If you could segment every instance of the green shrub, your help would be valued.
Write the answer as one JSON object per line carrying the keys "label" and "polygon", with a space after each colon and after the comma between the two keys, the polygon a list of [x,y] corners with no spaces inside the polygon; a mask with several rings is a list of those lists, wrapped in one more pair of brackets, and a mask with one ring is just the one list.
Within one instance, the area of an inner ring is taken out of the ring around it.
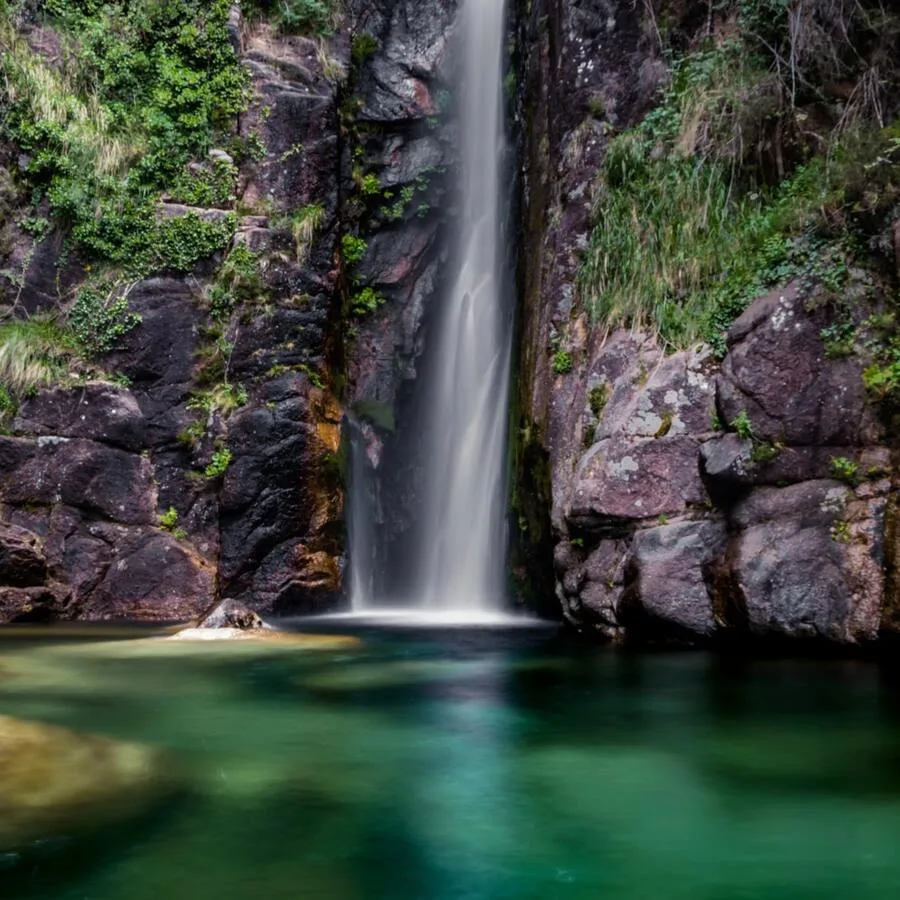
{"label": "green shrub", "polygon": [[216,320],[224,320],[228,318],[236,306],[242,303],[263,300],[268,292],[262,275],[260,257],[245,244],[237,244],[230,251],[217,272],[208,292],[211,316]]}
{"label": "green shrub", "polygon": [[185,0],[181,2],[48,0],[37,8],[63,38],[64,65],[50,65],[15,33],[13,14],[0,23],[0,103],[5,109],[0,136],[18,147],[28,161],[23,174],[36,198],[46,198],[54,217],[70,227],[72,236],[85,258],[119,265],[128,277],[140,277],[162,268],[188,271],[196,260],[224,246],[219,229],[210,223],[156,222],[156,201],[163,190],[172,189],[189,203],[226,203],[233,190],[233,169],[225,163],[208,166],[209,176],[188,180],[185,167],[193,159],[205,159],[208,151],[248,102],[249,75],[234,53],[228,32],[229,0]]}
{"label": "green shrub", "polygon": [[357,265],[364,257],[367,250],[367,242],[362,238],[348,234],[343,236],[341,245],[343,257],[346,265],[352,267]]}
{"label": "green shrub", "polygon": [[332,32],[337,23],[339,8],[338,0],[244,0],[242,5],[246,14],[255,17],[263,17],[268,19],[281,31],[285,33],[304,34],[322,37]]}
{"label": "green shrub", "polygon": [[831,464],[831,472],[834,478],[855,487],[860,481],[859,467],[857,463],[845,457],[832,457],[830,462]]}
{"label": "green shrub", "polygon": [[168,510],[158,516],[158,523],[161,528],[168,531],[173,531],[176,527],[179,519],[179,515],[176,509],[170,506]]}
{"label": "green shrub", "polygon": [[751,422],[746,410],[741,410],[731,422],[731,426],[742,440],[753,439],[754,435]]}
{"label": "green shrub", "polygon": [[222,477],[227,471],[232,461],[232,454],[230,450],[225,448],[214,451],[210,462],[204,470],[203,474],[208,479],[216,479]]}
{"label": "green shrub", "polygon": [[590,410],[595,417],[599,420],[604,411],[609,399],[610,390],[608,383],[603,383],[592,388],[589,392],[588,398]]}
{"label": "green shrub", "polygon": [[567,351],[559,350],[554,354],[552,366],[552,370],[555,375],[564,375],[570,373],[573,368],[573,360],[571,354]]}
{"label": "green shrub", "polygon": [[376,311],[385,301],[383,296],[377,291],[370,287],[365,287],[353,295],[351,306],[352,313],[357,316],[361,316]]}
{"label": "green shrub", "polygon": [[68,324],[74,337],[85,355],[90,358],[96,357],[115,349],[120,339],[140,324],[141,316],[130,311],[126,294],[121,293],[119,285],[103,282],[81,288],[68,315]]}
{"label": "green shrub", "polygon": [[358,66],[362,64],[376,52],[378,48],[378,40],[373,35],[363,32],[359,32],[353,35],[351,42],[351,57],[354,63]]}

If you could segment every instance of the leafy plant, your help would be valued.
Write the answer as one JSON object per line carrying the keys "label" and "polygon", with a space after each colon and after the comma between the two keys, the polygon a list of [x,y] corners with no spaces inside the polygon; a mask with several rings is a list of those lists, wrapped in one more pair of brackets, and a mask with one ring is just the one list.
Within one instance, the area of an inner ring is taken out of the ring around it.
{"label": "leafy plant", "polygon": [[751,422],[746,410],[741,410],[731,422],[731,426],[742,440],[753,439],[754,436]]}
{"label": "leafy plant", "polygon": [[609,399],[609,386],[606,382],[592,388],[589,392],[588,397],[589,407],[593,415],[598,419],[602,416]]}
{"label": "leafy plant", "polygon": [[368,246],[366,241],[362,238],[348,234],[343,236],[341,244],[342,252],[345,263],[351,267],[355,266],[364,258]]}
{"label": "leafy plant", "polygon": [[208,292],[211,313],[214,319],[220,320],[227,319],[236,306],[242,303],[258,301],[265,298],[267,290],[262,274],[260,256],[245,244],[237,244],[231,250],[218,270]]}
{"label": "leafy plant", "polygon": [[555,375],[564,375],[570,373],[573,368],[573,360],[571,354],[567,351],[559,350],[554,353],[552,366],[552,370]]}
{"label": "leafy plant", "polygon": [[101,282],[81,288],[68,315],[68,324],[74,337],[87,357],[95,357],[115,349],[120,339],[140,324],[141,316],[131,311],[128,306],[127,291],[122,293],[120,285]]}
{"label": "leafy plant", "polygon": [[361,65],[377,51],[378,47],[378,42],[377,38],[370,34],[365,32],[357,32],[353,37],[351,41],[351,57],[353,61],[357,66]]}
{"label": "leafy plant", "polygon": [[384,302],[384,297],[377,291],[370,287],[365,287],[353,295],[351,307],[352,313],[357,316],[361,316],[376,311]]}
{"label": "leafy plant", "polygon": [[175,507],[170,506],[167,511],[158,516],[158,523],[161,528],[168,531],[173,531],[176,527],[179,519],[179,515]]}
{"label": "leafy plant", "polygon": [[210,480],[220,478],[226,473],[232,461],[232,452],[227,448],[222,448],[215,451],[212,455],[211,461],[205,468],[203,473],[206,478]]}
{"label": "leafy plant", "polygon": [[860,481],[859,467],[857,463],[846,457],[832,457],[830,462],[832,475],[838,480],[842,481],[852,486],[856,486]]}

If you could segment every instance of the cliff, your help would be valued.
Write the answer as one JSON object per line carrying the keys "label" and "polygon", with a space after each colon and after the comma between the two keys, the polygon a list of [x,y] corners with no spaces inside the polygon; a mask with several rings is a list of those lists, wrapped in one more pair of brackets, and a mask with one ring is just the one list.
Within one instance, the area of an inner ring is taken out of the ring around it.
{"label": "cliff", "polygon": [[[380,538],[376,568],[386,590],[400,586],[423,476],[415,463],[425,411],[415,386],[444,279],[456,206],[455,58],[449,48],[457,3],[374,0],[151,4],[6,1],[0,52],[4,77],[0,156],[0,386],[0,620],[193,617],[222,596],[277,615],[325,610],[342,604],[346,581],[345,508],[351,442],[357,450],[357,488]],[[898,627],[896,510],[898,201],[897,15],[876,4],[825,1],[724,3],[517,0],[511,4],[508,78],[519,307],[511,430],[512,565],[520,604],[612,641],[689,643],[795,639],[862,647],[891,636]]]}

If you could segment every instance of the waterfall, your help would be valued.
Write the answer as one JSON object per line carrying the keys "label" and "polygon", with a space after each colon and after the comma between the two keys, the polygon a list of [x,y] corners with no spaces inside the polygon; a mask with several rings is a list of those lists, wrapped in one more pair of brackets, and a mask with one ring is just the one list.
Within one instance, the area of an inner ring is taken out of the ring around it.
{"label": "waterfall", "polygon": [[[428,341],[429,370],[422,386],[428,403],[421,464],[425,477],[420,521],[415,522],[416,549],[410,556],[413,606],[430,612],[473,614],[497,612],[504,606],[506,553],[506,439],[512,328],[511,305],[507,299],[506,252],[502,242],[501,181],[505,149],[502,83],[506,31],[505,0],[463,0],[457,37],[462,71],[459,108],[461,143],[460,193],[461,201],[454,268],[447,281],[451,286],[436,314]],[[357,578],[353,607],[364,608]],[[351,554],[371,552],[368,547],[351,547]]]}
{"label": "waterfall", "polygon": [[505,580],[505,451],[511,341],[511,326],[503,276],[505,253],[501,246],[500,177],[504,153],[504,125],[501,87],[505,38],[504,0],[464,0],[460,33],[463,58],[463,82],[460,109],[462,144],[462,214],[459,219],[458,271],[437,324],[433,392],[427,438],[425,511],[421,528],[422,550],[418,563],[418,604],[427,608],[487,611],[502,606]]}

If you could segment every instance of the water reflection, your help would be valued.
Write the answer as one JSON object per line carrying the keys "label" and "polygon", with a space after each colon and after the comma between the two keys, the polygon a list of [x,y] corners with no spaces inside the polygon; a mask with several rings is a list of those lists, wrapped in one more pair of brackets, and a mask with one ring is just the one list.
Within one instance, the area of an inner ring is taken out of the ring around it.
{"label": "water reflection", "polygon": [[360,649],[311,653],[221,647],[159,655],[143,641],[6,643],[0,684],[0,713],[40,719],[161,747],[178,760],[189,793],[157,820],[79,849],[80,866],[59,880],[60,860],[49,857],[24,884],[0,877],[1,896],[52,900],[156,900],[161,894],[203,900],[274,898],[493,900],[683,898],[710,900],[792,898],[894,898],[900,878],[900,751],[896,685],[871,664],[774,661],[735,666],[702,654],[637,656],[565,643],[546,630],[427,631],[367,629]]}

